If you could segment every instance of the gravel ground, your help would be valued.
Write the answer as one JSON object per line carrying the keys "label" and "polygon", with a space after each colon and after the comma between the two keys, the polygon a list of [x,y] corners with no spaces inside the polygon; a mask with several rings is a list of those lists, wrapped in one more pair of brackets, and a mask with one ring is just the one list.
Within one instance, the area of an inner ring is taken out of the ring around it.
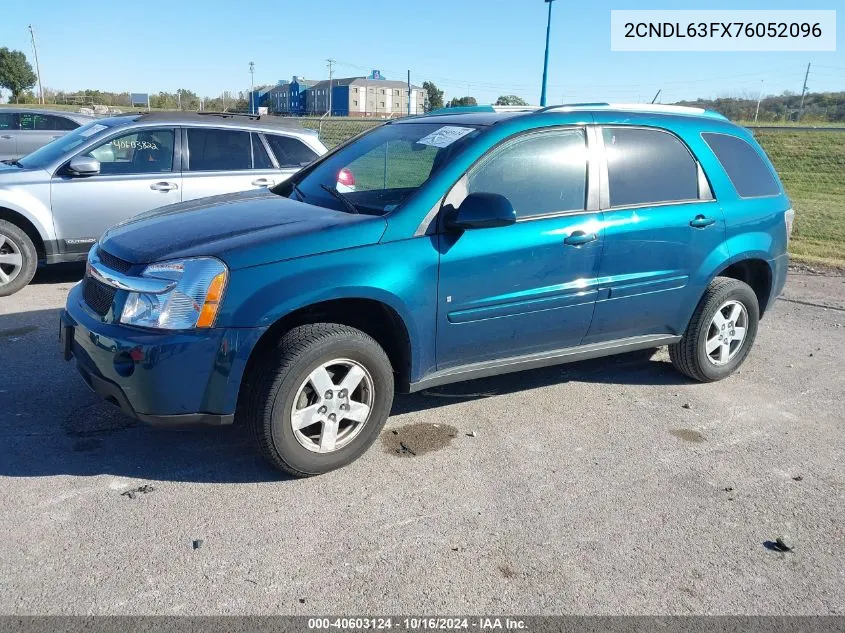
{"label": "gravel ground", "polygon": [[[381,439],[362,459],[344,470],[308,480],[286,480],[259,460],[240,428],[156,429],[137,424],[89,392],[72,365],[60,360],[57,338],[58,314],[79,267],[42,272],[33,285],[0,303],[0,532],[0,614],[371,614],[375,613],[670,614],[844,614],[845,606],[845,402],[843,374],[845,343],[845,277],[794,272],[784,295],[763,320],[754,352],[736,376],[715,385],[692,384],[672,370],[665,349],[455,385],[399,398]],[[794,550],[776,552],[778,536]]]}

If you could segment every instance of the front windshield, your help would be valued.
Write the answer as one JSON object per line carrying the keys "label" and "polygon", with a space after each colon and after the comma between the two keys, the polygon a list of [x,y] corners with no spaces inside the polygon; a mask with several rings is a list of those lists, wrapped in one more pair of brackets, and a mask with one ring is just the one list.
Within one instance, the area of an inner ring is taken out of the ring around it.
{"label": "front windshield", "polygon": [[95,136],[109,129],[110,126],[98,121],[93,121],[47,144],[18,160],[17,164],[25,168],[39,168],[44,167],[60,159],[68,152],[90,140]]}
{"label": "front windshield", "polygon": [[383,215],[396,208],[412,195],[444,164],[480,133],[476,126],[408,122],[382,126],[340,149],[303,176],[291,180],[290,185],[278,187],[274,192],[312,204],[344,211]]}

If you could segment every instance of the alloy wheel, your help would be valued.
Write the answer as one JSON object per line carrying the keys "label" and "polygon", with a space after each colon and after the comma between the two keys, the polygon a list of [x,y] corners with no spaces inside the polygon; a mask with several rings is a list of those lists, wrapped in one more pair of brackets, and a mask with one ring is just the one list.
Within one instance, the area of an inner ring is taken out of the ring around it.
{"label": "alloy wheel", "polygon": [[20,273],[23,267],[23,260],[20,248],[13,240],[0,232],[0,286],[11,283]]}
{"label": "alloy wheel", "polygon": [[709,360],[716,365],[723,365],[731,361],[741,349],[746,337],[748,325],[748,314],[744,305],[736,300],[728,300],[716,311],[708,329],[705,346],[705,350]]}
{"label": "alloy wheel", "polygon": [[341,358],[329,361],[314,369],[299,387],[291,409],[291,425],[295,437],[304,448],[317,453],[330,453],[341,449],[348,445],[358,436],[370,417],[374,400],[373,380],[366,368],[354,360]]}

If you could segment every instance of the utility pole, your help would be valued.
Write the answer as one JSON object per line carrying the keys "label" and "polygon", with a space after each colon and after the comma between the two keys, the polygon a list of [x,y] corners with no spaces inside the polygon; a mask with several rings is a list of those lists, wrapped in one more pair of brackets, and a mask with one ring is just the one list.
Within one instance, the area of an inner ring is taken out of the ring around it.
{"label": "utility pole", "polygon": [[755,124],[758,120],[759,111],[762,97],[763,93],[764,80],[761,80],[761,86],[757,102],[754,120]]}
{"label": "utility pole", "polygon": [[31,24],[28,26],[31,36],[32,45],[36,64],[36,71],[38,80],[39,88],[39,103],[44,105],[44,100],[43,89],[40,71],[40,68],[34,32],[32,25]]}
{"label": "utility pole", "polygon": [[251,77],[250,100],[250,114],[254,114],[254,62],[250,60],[249,65],[249,70]]}
{"label": "utility pole", "polygon": [[811,64],[808,63],[803,86],[802,91],[801,100],[799,109],[798,120],[800,121],[803,111],[805,97],[807,90],[807,82]]}
{"label": "utility pole", "polygon": [[410,70],[408,70],[407,81],[408,98],[407,105],[407,111],[409,117],[411,114],[411,87],[410,74]]}
{"label": "utility pole", "polygon": [[328,116],[332,116],[332,86],[333,70],[333,66],[337,61],[331,58],[330,58],[325,61],[327,61],[327,65],[329,77],[328,102],[328,111],[327,109]]}
{"label": "utility pole", "polygon": [[546,39],[545,53],[540,104],[541,107],[546,107],[546,101],[547,78],[548,70],[550,34],[551,17],[553,0],[544,0],[549,5],[547,26]]}

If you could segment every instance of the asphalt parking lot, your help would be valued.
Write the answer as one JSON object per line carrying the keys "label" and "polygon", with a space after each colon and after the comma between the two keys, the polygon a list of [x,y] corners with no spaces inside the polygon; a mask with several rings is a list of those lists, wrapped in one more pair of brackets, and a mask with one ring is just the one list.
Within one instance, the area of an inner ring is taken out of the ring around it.
{"label": "asphalt parking lot", "polygon": [[[0,299],[0,538],[0,612],[7,614],[380,614],[512,613],[517,614],[845,614],[845,277],[793,272],[784,296],[763,320],[755,349],[738,375],[710,386],[689,382],[671,368],[665,349],[461,384],[399,399],[380,441],[362,459],[346,469],[310,480],[287,480],[263,463],[239,428],[156,429],[137,424],[89,392],[71,364],[61,361],[57,338],[59,310],[82,269],[71,267],[39,273],[36,282],[14,297]],[[784,554],[772,543],[780,536],[794,549]]]}

